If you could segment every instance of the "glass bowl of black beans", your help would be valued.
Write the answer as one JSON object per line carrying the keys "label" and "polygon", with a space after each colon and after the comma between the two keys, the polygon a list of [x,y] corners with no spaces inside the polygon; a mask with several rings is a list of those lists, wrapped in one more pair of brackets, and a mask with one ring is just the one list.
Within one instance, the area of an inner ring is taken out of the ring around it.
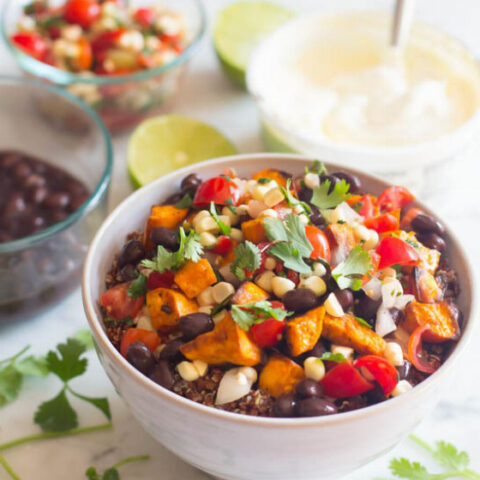
{"label": "glass bowl of black beans", "polygon": [[58,302],[78,285],[83,261],[89,242],[107,212],[107,197],[112,167],[112,149],[108,133],[96,113],[77,99],[64,91],[33,80],[0,76],[0,321],[29,317]]}

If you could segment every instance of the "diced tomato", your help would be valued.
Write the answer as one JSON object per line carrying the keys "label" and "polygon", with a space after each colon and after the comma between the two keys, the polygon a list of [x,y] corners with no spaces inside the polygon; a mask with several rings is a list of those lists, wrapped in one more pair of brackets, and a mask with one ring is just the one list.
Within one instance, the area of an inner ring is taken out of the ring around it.
{"label": "diced tomato", "polygon": [[359,202],[363,205],[357,213],[367,219],[371,217],[375,216],[376,212],[375,211],[375,206],[373,201],[373,197],[371,195],[367,194],[362,197]]}
{"label": "diced tomato", "polygon": [[144,302],[144,297],[134,298],[128,296],[128,289],[131,282],[127,282],[114,286],[101,295],[100,300],[101,305],[104,307],[108,315],[118,320],[122,320],[129,317],[134,318],[142,307]]}
{"label": "diced tomato", "polygon": [[402,186],[392,186],[385,189],[381,194],[378,199],[378,206],[382,212],[388,212],[396,209],[400,209],[404,207],[414,200],[415,198],[411,192],[406,188]]}
{"label": "diced tomato", "polygon": [[308,225],[305,228],[305,232],[307,237],[313,248],[310,258],[315,259],[321,258],[325,260],[330,264],[331,258],[331,254],[329,242],[325,232],[314,226]]}
{"label": "diced tomato", "polygon": [[116,45],[119,41],[121,37],[125,32],[125,29],[122,28],[117,30],[103,32],[96,36],[91,43],[92,50],[97,56],[98,53],[108,49]]}
{"label": "diced tomato", "polygon": [[386,213],[375,217],[367,218],[364,222],[364,224],[367,228],[372,229],[380,233],[398,230],[399,226],[399,221],[397,216],[390,213]]}
{"label": "diced tomato", "polygon": [[153,22],[155,18],[155,12],[150,8],[138,8],[133,15],[134,19],[144,27],[149,27]]}
{"label": "diced tomato", "polygon": [[288,279],[295,283],[295,286],[298,286],[300,282],[300,277],[299,273],[293,270],[289,269],[287,271],[287,279]]}
{"label": "diced tomato", "polygon": [[413,207],[415,208],[410,208],[403,217],[400,223],[400,228],[403,230],[407,231],[407,232],[411,230],[411,221],[418,215],[424,213],[420,208],[419,208]]}
{"label": "diced tomato", "polygon": [[380,257],[378,268],[381,269],[394,265],[409,266],[414,266],[418,264],[420,260],[419,255],[413,247],[404,241],[396,237],[390,236],[382,239],[377,247],[376,252]]}
{"label": "diced tomato", "polygon": [[409,360],[419,371],[430,374],[435,372],[440,366],[440,362],[434,358],[429,358],[423,348],[423,337],[432,333],[427,325],[423,325],[416,328],[410,336],[408,344],[408,356]]}
{"label": "diced tomato", "polygon": [[362,371],[364,367],[369,373],[381,386],[386,397],[391,394],[398,382],[398,373],[394,366],[392,365],[385,359],[376,355],[368,355],[358,358],[354,363],[354,367],[358,368]]}
{"label": "diced tomato", "polygon": [[281,340],[285,325],[283,321],[276,320],[275,318],[269,318],[261,323],[254,325],[251,330],[255,343],[261,348],[267,348],[272,347],[278,343]]}
{"label": "diced tomato", "polygon": [[90,28],[93,23],[100,17],[101,11],[101,5],[95,0],[70,0],[65,4],[64,17],[66,21],[73,24],[77,24],[86,29]]}
{"label": "diced tomato", "polygon": [[12,36],[12,41],[20,48],[26,53],[30,55],[38,60],[43,61],[45,58],[47,51],[47,44],[45,40],[39,35],[30,31],[29,33],[18,33]]}
{"label": "diced tomato", "polygon": [[234,244],[233,243],[232,239],[228,236],[224,235],[218,237],[216,245],[213,247],[211,251],[217,254],[221,255],[225,255],[229,253],[232,249]]}
{"label": "diced tomato", "polygon": [[355,367],[348,362],[342,362],[337,365],[326,373],[324,377],[321,381],[325,394],[330,397],[337,398],[346,398],[362,394],[374,388],[374,384],[365,379]]}
{"label": "diced tomato", "polygon": [[239,189],[235,183],[221,176],[217,177],[214,177],[202,183],[197,190],[193,202],[194,206],[205,206],[213,202],[218,205],[225,205],[230,198],[234,206],[237,205],[240,197],[240,193]]}
{"label": "diced tomato", "polygon": [[145,344],[149,350],[153,353],[158,346],[161,342],[161,340],[157,333],[153,331],[135,328],[131,328],[126,330],[122,337],[120,349],[120,353],[125,357],[128,348],[130,344],[136,341],[139,341]]}
{"label": "diced tomato", "polygon": [[173,285],[174,281],[174,273],[172,270],[168,270],[162,273],[156,271],[152,271],[147,278],[146,286],[148,290],[153,290],[157,288],[169,288]]}

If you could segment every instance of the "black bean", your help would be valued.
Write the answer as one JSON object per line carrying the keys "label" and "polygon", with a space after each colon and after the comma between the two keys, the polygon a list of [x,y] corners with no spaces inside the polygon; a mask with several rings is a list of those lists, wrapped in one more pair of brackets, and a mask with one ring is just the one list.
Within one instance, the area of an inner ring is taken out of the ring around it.
{"label": "black bean", "polygon": [[306,202],[310,202],[311,199],[313,194],[312,190],[307,187],[302,187],[298,192],[298,197],[301,201]]}
{"label": "black bean", "polygon": [[120,269],[127,264],[135,264],[139,262],[145,255],[145,251],[143,245],[140,241],[136,240],[130,240],[124,244],[121,250],[117,259],[117,265]]}
{"label": "black bean", "polygon": [[355,315],[360,317],[368,321],[376,317],[377,311],[381,304],[381,300],[374,300],[362,292],[359,299],[355,300],[354,305],[354,311]]}
{"label": "black bean", "polygon": [[27,163],[23,162],[19,162],[13,168],[12,172],[16,179],[20,180],[30,175],[31,173],[31,169]]}
{"label": "black bean", "polygon": [[154,245],[160,245],[168,249],[172,250],[176,250],[178,247],[178,241],[176,233],[169,229],[165,227],[160,226],[152,229],[150,235],[150,239]]}
{"label": "black bean", "polygon": [[404,317],[404,312],[401,310],[395,307],[391,307],[389,310],[389,312],[391,315],[396,325],[398,325],[403,321]]}
{"label": "black bean", "polygon": [[55,224],[60,222],[64,220],[68,215],[68,214],[65,210],[61,209],[57,209],[55,210],[50,212],[49,215],[49,225]]}
{"label": "black bean", "polygon": [[147,375],[150,374],[154,367],[156,362],[152,352],[148,348],[143,342],[139,341],[133,341],[128,347],[126,353],[126,357],[127,361],[133,365],[137,369],[141,372]]}
{"label": "black bean", "polygon": [[129,281],[135,279],[137,275],[137,271],[135,266],[131,264],[128,264],[121,268],[121,269],[119,273],[123,281]]}
{"label": "black bean", "polygon": [[298,397],[301,398],[319,397],[323,396],[323,389],[320,383],[312,379],[307,378],[301,381],[296,387],[296,393]]}
{"label": "black bean", "polygon": [[340,180],[344,180],[350,185],[349,192],[352,193],[357,193],[362,190],[361,189],[362,185],[360,180],[356,175],[349,173],[341,171],[333,173],[333,176],[340,179]]}
{"label": "black bean", "polygon": [[171,390],[175,382],[173,370],[167,360],[160,360],[151,373],[150,372],[149,378],[156,383],[167,389]]}
{"label": "black bean", "polygon": [[378,383],[376,383],[373,389],[372,389],[366,393],[366,399],[367,397],[368,404],[376,404],[386,400],[386,398],[382,388]]}
{"label": "black bean", "polygon": [[308,357],[309,356],[321,357],[325,352],[326,354],[327,349],[325,345],[322,340],[319,340],[313,348],[307,353],[309,353]]}
{"label": "black bean", "polygon": [[275,402],[273,410],[276,417],[295,417],[296,406],[297,402],[293,394],[289,394],[285,394],[278,397]]}
{"label": "black bean", "polygon": [[409,361],[405,360],[404,359],[403,365],[399,366],[396,367],[399,375],[400,380],[405,380],[409,378],[411,373],[412,365]]}
{"label": "black bean", "polygon": [[175,339],[166,344],[166,346],[161,350],[160,355],[160,359],[168,360],[172,362],[176,362],[181,360],[184,358],[182,354],[179,349],[186,342],[181,339]]}
{"label": "black bean", "polygon": [[446,242],[442,237],[435,233],[418,233],[417,238],[422,244],[431,249],[434,249],[440,252],[446,251]]}
{"label": "black bean", "polygon": [[303,417],[321,416],[334,414],[338,411],[336,406],[333,403],[321,398],[307,398],[299,401],[297,405],[296,412],[298,416]]}
{"label": "black bean", "polygon": [[320,182],[323,183],[327,181],[327,180],[330,181],[329,193],[331,193],[334,189],[336,184],[340,182],[340,179],[337,177],[333,175],[321,175],[320,178]]}
{"label": "black bean", "polygon": [[199,335],[211,331],[215,327],[214,323],[212,319],[208,314],[199,312],[200,313],[194,313],[184,316],[179,319],[179,329],[183,334],[185,338],[189,340],[195,338]]}
{"label": "black bean", "polygon": [[163,203],[165,205],[173,205],[179,202],[183,197],[182,193],[178,192],[169,196]]}
{"label": "black bean", "polygon": [[202,181],[198,176],[197,174],[193,173],[188,175],[182,180],[181,185],[181,190],[182,194],[186,194],[188,193],[192,195],[194,195],[196,191],[202,182]]}
{"label": "black bean", "polygon": [[419,214],[411,220],[411,225],[414,230],[419,233],[435,233],[441,236],[445,233],[445,229],[443,225],[437,220],[429,215],[423,214]]}
{"label": "black bean", "polygon": [[322,226],[326,224],[325,218],[322,215],[318,208],[313,205],[311,205],[312,212],[309,216],[309,218],[312,223],[313,224],[317,226]]}
{"label": "black bean", "polygon": [[45,199],[48,193],[48,190],[44,187],[38,187],[31,189],[28,194],[29,199],[36,204],[41,204]]}
{"label": "black bean", "polygon": [[26,207],[25,201],[23,197],[20,193],[14,193],[7,202],[5,206],[4,213],[7,217],[12,217],[20,214],[25,211]]}
{"label": "black bean", "polygon": [[305,288],[296,288],[298,289],[291,290],[286,293],[282,299],[282,303],[283,302],[287,311],[292,311],[297,313],[302,312],[309,310],[313,308],[317,305],[317,297],[312,290]]}
{"label": "black bean", "polygon": [[353,292],[349,289],[335,289],[334,293],[338,301],[342,307],[344,311],[345,311],[349,310],[352,306],[354,301]]}
{"label": "black bean", "polygon": [[69,205],[69,211],[72,212],[76,211],[87,199],[89,194],[85,193],[83,194],[77,194],[74,196],[72,198]]}
{"label": "black bean", "polygon": [[43,187],[46,183],[46,179],[42,176],[38,174],[32,173],[25,178],[23,182],[24,187],[28,188],[39,187]]}

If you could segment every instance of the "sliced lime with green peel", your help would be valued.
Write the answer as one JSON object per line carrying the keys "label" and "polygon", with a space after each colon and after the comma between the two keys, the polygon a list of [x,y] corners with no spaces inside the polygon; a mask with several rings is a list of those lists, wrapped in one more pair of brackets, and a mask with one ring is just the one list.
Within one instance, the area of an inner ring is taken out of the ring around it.
{"label": "sliced lime with green peel", "polygon": [[211,126],[195,119],[179,115],[163,115],[146,120],[137,127],[130,138],[127,154],[127,165],[130,178],[135,188],[140,187],[172,171],[197,162],[217,157],[231,155],[238,152],[230,141],[220,132]]}
{"label": "sliced lime with green peel", "polygon": [[264,36],[271,32],[278,26],[293,17],[293,12],[279,5],[267,2],[242,1],[230,5],[219,14],[215,24],[213,38],[215,50],[226,73],[236,84],[245,87],[245,74],[251,52]]}

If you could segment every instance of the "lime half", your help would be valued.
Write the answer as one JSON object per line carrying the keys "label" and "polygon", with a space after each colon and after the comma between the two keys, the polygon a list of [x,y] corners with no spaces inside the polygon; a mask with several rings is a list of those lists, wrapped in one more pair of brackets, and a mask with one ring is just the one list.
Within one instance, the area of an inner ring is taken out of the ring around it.
{"label": "lime half", "polygon": [[215,24],[213,38],[215,50],[226,73],[237,84],[245,88],[245,74],[251,52],[264,36],[272,31],[278,26],[293,17],[293,13],[287,9],[279,5],[267,2],[242,1],[231,5],[224,9],[218,16]]}
{"label": "lime half", "polygon": [[149,119],[143,122],[136,128],[131,137],[128,145],[127,158],[128,173],[135,188],[142,186],[165,174],[193,163],[217,157],[235,154],[236,150],[232,143],[221,133],[209,125],[188,117],[177,115],[165,115]]}

